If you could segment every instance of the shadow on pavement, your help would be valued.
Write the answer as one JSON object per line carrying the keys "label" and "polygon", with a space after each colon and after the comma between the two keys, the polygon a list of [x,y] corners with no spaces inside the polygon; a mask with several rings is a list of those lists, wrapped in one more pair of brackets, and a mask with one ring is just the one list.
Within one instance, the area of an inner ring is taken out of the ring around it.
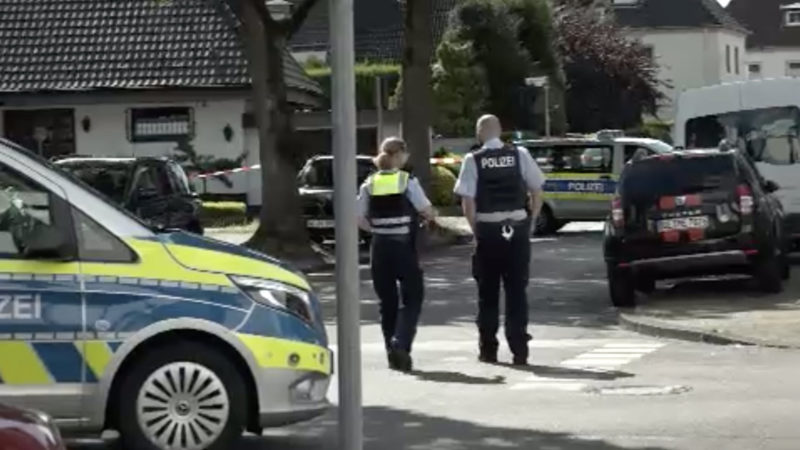
{"label": "shadow on pavement", "polygon": [[497,385],[505,383],[505,376],[484,377],[472,376],[458,372],[448,371],[429,371],[413,370],[410,374],[421,380],[442,383],[451,383],[475,385]]}
{"label": "shadow on pavement", "polygon": [[616,371],[585,370],[558,366],[547,366],[537,365],[519,366],[506,363],[498,363],[495,365],[532,374],[546,378],[606,380],[613,380],[621,378],[629,378],[635,376],[629,372]]}
{"label": "shadow on pavement", "polygon": [[[534,429],[519,429],[485,425],[420,414],[410,411],[379,407],[368,407],[364,409],[365,450],[472,450],[507,449],[590,450],[662,450],[663,447],[620,446],[597,438],[585,439],[566,433],[545,432]],[[241,446],[241,450],[339,450],[336,443],[337,429],[335,417],[331,416],[304,427],[303,435],[273,436],[262,439],[250,438]]]}

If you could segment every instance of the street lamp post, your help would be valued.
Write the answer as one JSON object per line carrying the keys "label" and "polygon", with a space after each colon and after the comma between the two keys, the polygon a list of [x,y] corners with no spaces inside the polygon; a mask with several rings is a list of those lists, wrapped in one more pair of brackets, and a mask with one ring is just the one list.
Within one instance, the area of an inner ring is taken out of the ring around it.
{"label": "street lamp post", "polygon": [[356,220],[357,173],[356,168],[356,129],[354,33],[354,19],[353,0],[329,0],[330,22],[330,39],[332,43],[332,107],[335,237],[338,356],[339,370],[339,450],[363,450],[363,432],[360,341],[360,312],[358,246],[358,230]]}

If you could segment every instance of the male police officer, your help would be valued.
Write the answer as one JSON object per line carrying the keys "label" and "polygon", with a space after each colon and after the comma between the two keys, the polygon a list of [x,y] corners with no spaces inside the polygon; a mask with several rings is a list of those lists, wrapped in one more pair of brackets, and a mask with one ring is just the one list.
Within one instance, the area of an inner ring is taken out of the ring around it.
{"label": "male police officer", "polygon": [[506,296],[505,332],[515,365],[526,365],[528,357],[528,308],[526,291],[529,277],[530,244],[529,240],[531,224],[540,211],[542,204],[542,188],[546,179],[527,150],[506,145],[500,139],[502,129],[498,118],[492,115],[485,115],[477,121],[476,134],[483,147],[466,156],[454,190],[462,199],[463,211],[476,238],[476,248],[473,257],[473,274],[478,283],[479,297],[477,322],[480,336],[479,349],[479,361],[493,363],[497,361],[498,340],[496,336],[499,326],[499,292],[502,279]]}

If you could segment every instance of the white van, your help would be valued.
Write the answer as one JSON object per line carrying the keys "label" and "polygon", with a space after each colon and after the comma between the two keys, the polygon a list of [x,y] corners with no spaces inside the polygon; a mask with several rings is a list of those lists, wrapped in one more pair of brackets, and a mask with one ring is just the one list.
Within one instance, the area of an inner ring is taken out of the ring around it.
{"label": "white van", "polygon": [[786,230],[797,241],[800,237],[800,78],[780,78],[729,83],[684,91],[679,98],[673,134],[675,147],[694,148],[717,147],[722,139],[726,139],[750,155],[764,178],[776,182],[780,188],[776,193],[782,204],[787,217]]}

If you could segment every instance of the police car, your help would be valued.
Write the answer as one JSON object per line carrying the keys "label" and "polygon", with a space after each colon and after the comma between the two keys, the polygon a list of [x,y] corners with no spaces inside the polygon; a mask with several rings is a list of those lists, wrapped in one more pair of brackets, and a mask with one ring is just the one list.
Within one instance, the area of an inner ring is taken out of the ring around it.
{"label": "police car", "polygon": [[123,447],[137,450],[163,448],[179,449],[236,448],[234,442],[244,430],[254,431],[310,419],[323,413],[328,406],[326,395],[333,366],[318,300],[303,276],[277,260],[246,249],[182,232],[157,232],[42,159],[5,140],[0,140],[0,403],[47,412],[65,432],[119,430]]}
{"label": "police car", "polygon": [[610,199],[615,191],[618,178],[624,165],[628,161],[638,152],[650,155],[665,153],[673,151],[671,146],[659,140],[646,138],[625,137],[618,132],[606,131],[590,137],[560,138],[516,141],[515,145],[527,148],[547,177],[545,188],[545,203],[535,229],[536,234],[548,234],[556,231],[570,221],[604,221],[609,212]]}

